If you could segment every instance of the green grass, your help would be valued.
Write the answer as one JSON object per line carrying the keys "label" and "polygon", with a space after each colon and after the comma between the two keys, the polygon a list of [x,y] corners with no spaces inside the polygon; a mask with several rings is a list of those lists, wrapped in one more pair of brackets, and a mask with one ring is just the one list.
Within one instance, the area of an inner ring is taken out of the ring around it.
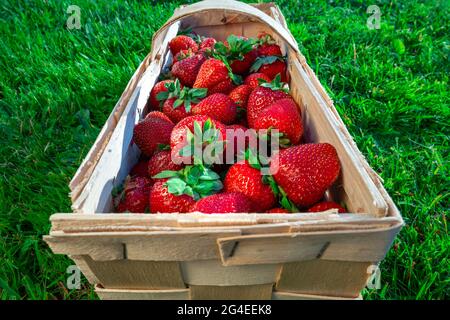
{"label": "green grass", "polygon": [[[149,1],[35,1],[0,2],[0,138],[0,296],[4,299],[74,299],[95,297],[91,287],[84,280],[82,290],[65,290],[66,269],[72,262],[66,257],[53,255],[41,239],[49,230],[48,216],[56,212],[70,212],[68,184],[137,66],[150,49],[150,37],[167,19],[180,1],[166,1],[154,5]],[[340,114],[370,164],[383,178],[387,189],[403,214],[406,224],[381,266],[381,290],[366,290],[363,295],[368,299],[449,299],[449,242],[447,220],[450,205],[449,156],[449,142],[450,102],[448,89],[449,59],[449,1],[372,1],[381,8],[381,30],[369,30],[366,26],[368,4],[361,1],[307,1],[300,3],[286,0],[278,2],[307,60],[331,95]],[[71,3],[81,7],[81,30],[66,30],[67,8]]]}

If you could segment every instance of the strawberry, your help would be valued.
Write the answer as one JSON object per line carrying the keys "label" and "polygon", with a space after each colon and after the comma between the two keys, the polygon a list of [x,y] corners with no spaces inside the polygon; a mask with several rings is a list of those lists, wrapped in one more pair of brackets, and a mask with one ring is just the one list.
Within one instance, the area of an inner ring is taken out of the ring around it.
{"label": "strawberry", "polygon": [[169,192],[168,187],[166,184],[167,179],[163,179],[155,182],[150,192],[149,198],[150,204],[150,213],[185,213],[190,211],[191,206],[195,204],[195,200],[191,196],[183,194],[181,195],[177,195]]}
{"label": "strawberry", "polygon": [[275,44],[265,43],[258,47],[257,52],[258,56],[282,56],[281,47]]}
{"label": "strawberry", "polygon": [[130,171],[130,174],[132,177],[137,176],[142,177],[146,177],[148,173],[148,169],[147,171],[148,165],[148,160],[141,160],[143,161],[139,161],[136,165],[134,165]]}
{"label": "strawberry", "polygon": [[218,93],[229,94],[232,90],[236,88],[236,87],[233,82],[230,78],[228,78],[225,80],[220,82],[214,86],[208,89],[208,95],[215,94],[213,93]]}
{"label": "strawberry", "polygon": [[299,143],[303,133],[303,128],[302,121],[297,104],[290,98],[286,98],[275,101],[274,103],[260,111],[256,119],[254,119],[253,128],[257,130],[266,129],[268,130],[273,129],[278,129],[281,135],[280,144],[285,147],[289,144],[295,145]]}
{"label": "strawberry", "polygon": [[163,171],[153,176],[154,179],[158,179],[155,183],[150,192],[150,212],[189,212],[191,208],[197,200],[211,195],[220,191],[223,187],[222,183],[218,174],[202,165],[187,166],[179,171]]}
{"label": "strawberry", "polygon": [[[234,125],[230,125],[226,127],[227,146],[233,146],[234,151],[232,155],[228,155],[228,150],[232,150],[227,148],[227,159],[226,163],[233,163],[232,160],[237,159],[237,156],[241,156],[245,153],[243,152],[250,147],[255,148],[257,147],[257,137],[255,134],[253,140],[248,136],[250,133],[247,128],[241,125],[236,124]],[[233,141],[230,140],[233,139]]]}
{"label": "strawberry", "polygon": [[203,115],[208,116],[225,124],[229,124],[233,123],[236,118],[237,112],[236,106],[234,102],[227,95],[220,93],[217,93],[210,95],[204,99],[196,105],[192,107],[192,113],[195,115]]}
{"label": "strawberry", "polygon": [[282,213],[282,214],[286,213],[290,213],[289,210],[282,208],[273,208],[271,209],[266,211],[266,213]]}
{"label": "strawberry", "polygon": [[173,59],[172,66],[177,62],[181,61],[187,58],[194,56],[196,54],[191,50],[193,49],[186,49],[188,50],[183,50],[179,51],[176,55],[174,55]]}
{"label": "strawberry", "polygon": [[198,46],[196,42],[191,38],[185,35],[178,35],[169,42],[169,47],[171,52],[174,56],[179,52],[182,50],[186,50],[190,49],[194,52],[197,52],[198,48]]}
{"label": "strawberry", "polygon": [[287,79],[286,74],[286,65],[285,60],[282,56],[282,52],[281,49],[269,35],[265,35],[260,38],[259,42],[260,44],[257,50],[257,54],[258,56],[250,69],[251,72],[257,72],[266,74],[272,81],[278,73],[281,77],[281,81],[286,82]]}
{"label": "strawberry", "polygon": [[160,102],[157,98],[157,95],[162,92],[166,92],[168,90],[167,89],[165,85],[168,83],[173,83],[173,80],[164,80],[155,84],[150,93],[149,101],[151,109],[152,110],[160,110]]}
{"label": "strawberry", "polygon": [[120,196],[115,199],[116,203],[118,200],[119,202],[116,206],[117,211],[120,212],[145,213],[148,208],[149,204],[149,194],[151,186],[151,180],[145,177],[128,177],[124,184],[124,188]]}
{"label": "strawberry", "polygon": [[335,149],[331,144],[325,143],[311,143],[292,147],[282,150],[273,157],[270,166],[270,171],[273,175],[275,181],[284,191],[289,199],[297,205],[302,206],[309,206],[317,202],[322,198],[324,193],[336,180],[340,172],[340,163]]}
{"label": "strawberry", "polygon": [[259,86],[254,89],[250,95],[248,100],[247,107],[247,120],[250,127],[254,127],[254,121],[258,116],[259,112],[273,103],[278,100],[286,98],[290,98],[284,83],[280,82],[280,78],[278,75],[272,82],[268,83],[263,83]]}
{"label": "strawberry", "polygon": [[177,106],[175,107],[174,105],[177,99],[173,98],[166,100],[163,106],[163,112],[170,117],[171,120],[175,123],[176,123],[187,117],[192,115],[193,114],[185,109],[188,109],[183,106]]}
{"label": "strawberry", "polygon": [[215,45],[217,41],[214,38],[210,37],[205,37],[207,38],[203,38],[200,44],[200,49],[201,51],[205,51],[206,49],[210,49],[210,50],[214,49],[214,45]]}
{"label": "strawberry", "polygon": [[[196,115],[194,116],[187,117],[180,121],[173,129],[170,140],[170,144],[172,151],[172,159],[177,163],[181,163],[190,164],[192,157],[194,154],[194,147],[199,143],[201,143],[202,150],[208,146],[209,150],[214,149],[219,153],[224,153],[224,141],[226,141],[226,126],[220,122],[204,115]],[[194,159],[202,162],[205,159]]]}
{"label": "strawberry", "polygon": [[159,111],[151,111],[153,112],[149,112],[144,119],[151,118],[157,118],[162,120],[171,121],[169,117],[163,113]]}
{"label": "strawberry", "polygon": [[215,194],[201,199],[191,208],[191,212],[200,212],[209,214],[216,213],[246,213],[251,210],[252,204],[250,200],[246,196],[241,193],[237,192],[225,192],[223,193]]}
{"label": "strawberry", "polygon": [[[272,80],[279,74],[280,76],[281,74],[281,79],[282,83],[287,81],[286,68],[286,64],[284,60],[277,59],[270,63],[264,63],[257,69],[254,71],[262,73],[266,75]],[[266,61],[270,61],[273,59],[269,59]]]}
{"label": "strawberry", "polygon": [[252,73],[245,78],[244,83],[245,84],[251,86],[249,87],[255,88],[260,85],[261,82],[270,82],[271,80],[268,76],[263,73]]}
{"label": "strawberry", "polygon": [[253,167],[246,161],[241,161],[231,166],[225,177],[224,184],[225,192],[240,192],[247,196],[252,201],[253,207],[252,209],[257,212],[263,212],[271,208],[275,205],[276,199],[270,185],[263,183],[263,176],[259,170]]}
{"label": "strawberry", "polygon": [[253,89],[251,86],[244,84],[237,87],[228,94],[229,98],[240,108],[242,109],[246,109],[247,105],[248,98]]}
{"label": "strawberry", "polygon": [[336,202],[328,201],[322,201],[324,202],[320,202],[314,205],[308,209],[308,212],[319,212],[326,211],[332,209],[338,209],[338,213],[345,213],[347,210],[337,203]]}
{"label": "strawberry", "polygon": [[134,127],[133,134],[133,140],[142,152],[149,157],[152,156],[159,146],[168,144],[170,141],[170,136],[174,125],[170,120],[164,119],[165,116],[161,112],[155,111],[149,113],[145,119],[141,121]]}
{"label": "strawberry", "polygon": [[163,171],[167,170],[171,170],[176,171],[181,169],[182,167],[181,166],[174,163],[171,158],[171,151],[169,150],[163,150],[158,152],[148,161],[148,163],[146,169],[146,174],[147,174],[151,177],[152,177]]}
{"label": "strawberry", "polygon": [[168,91],[163,93],[157,97],[167,99],[164,103],[163,107],[163,111],[175,124],[184,118],[191,115],[191,107],[197,103],[198,103],[200,98],[202,98],[206,95],[207,89],[189,89],[188,87],[184,87],[181,90],[181,86],[177,78],[174,83],[168,85]]}
{"label": "strawberry", "polygon": [[229,79],[229,72],[224,62],[220,60],[214,58],[210,58],[202,64],[198,73],[193,88],[205,88],[210,89],[220,84],[220,83]]}
{"label": "strawberry", "polygon": [[187,57],[179,61],[175,62],[171,69],[172,75],[179,79],[181,83],[186,86],[191,87],[194,85],[196,78],[201,66],[206,60],[203,54],[197,54],[190,57]]}
{"label": "strawberry", "polygon": [[257,57],[257,53],[254,47],[257,42],[253,39],[249,39],[245,37],[239,37],[234,35],[230,35],[224,43],[219,42],[215,44],[215,54],[223,57],[228,62],[233,73],[241,75],[247,73],[250,68]]}

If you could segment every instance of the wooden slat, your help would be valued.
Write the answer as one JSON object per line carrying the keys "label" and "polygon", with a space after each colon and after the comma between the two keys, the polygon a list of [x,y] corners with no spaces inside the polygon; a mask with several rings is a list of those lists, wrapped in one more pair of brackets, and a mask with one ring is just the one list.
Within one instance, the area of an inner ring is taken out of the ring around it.
{"label": "wooden slat", "polygon": [[217,239],[220,238],[237,236],[241,234],[239,230],[232,231],[228,230],[211,230],[206,232],[194,230],[190,231],[168,232],[167,231],[145,232],[141,232],[77,233],[52,232],[50,236],[43,237],[55,253],[73,255],[86,255],[97,261],[116,260],[128,259],[133,260],[168,261],[186,261],[216,259],[219,257],[217,245]]}
{"label": "wooden slat", "polygon": [[128,289],[124,290],[112,289],[107,289],[99,287],[95,287],[95,291],[100,298],[104,300],[190,300],[190,289],[165,290],[134,290]]}
{"label": "wooden slat", "polygon": [[379,230],[361,230],[326,232],[316,232],[285,234],[250,235],[218,239],[219,250],[223,264],[228,265],[265,264],[310,260],[319,258],[327,260],[373,262],[377,262],[383,259],[400,227],[396,226]]}
{"label": "wooden slat", "polygon": [[284,264],[278,281],[276,287],[276,291],[282,291],[297,292],[315,295],[335,296],[353,298],[358,296],[360,292],[365,286],[370,273],[368,268],[373,264],[369,262],[331,261],[320,259],[315,260],[287,263]]}
{"label": "wooden slat", "polygon": [[350,298],[333,296],[313,295],[298,293],[275,291],[274,291],[272,295],[272,299],[275,300],[362,300],[362,299],[361,295],[356,298]]}
{"label": "wooden slat", "polygon": [[196,261],[187,261],[181,263],[181,267],[184,281],[189,285],[208,285],[219,286],[242,285],[252,285],[272,283],[276,282],[281,270],[281,265],[267,265],[245,266],[230,266],[224,267],[217,258],[216,260]]}
{"label": "wooden slat", "polygon": [[190,286],[191,296],[191,300],[267,300],[271,299],[272,291],[273,284],[263,284],[261,285],[239,286],[200,286],[194,285]]}
{"label": "wooden slat", "polygon": [[96,261],[87,256],[85,258],[86,263],[95,275],[98,281],[96,283],[101,284],[103,288],[112,289],[185,289],[186,287],[182,277],[179,262],[173,261],[142,261],[126,260],[104,261]]}

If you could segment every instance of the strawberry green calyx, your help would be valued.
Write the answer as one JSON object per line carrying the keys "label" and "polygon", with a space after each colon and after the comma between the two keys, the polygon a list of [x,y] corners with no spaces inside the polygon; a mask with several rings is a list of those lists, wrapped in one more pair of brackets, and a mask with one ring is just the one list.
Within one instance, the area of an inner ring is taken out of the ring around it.
{"label": "strawberry green calyx", "polygon": [[[196,147],[198,147],[200,151],[203,146],[209,145],[212,151],[216,150],[223,151],[224,147],[224,141],[220,139],[221,132],[217,129],[215,127],[211,119],[207,119],[209,120],[205,121],[202,128],[199,122],[195,121],[194,124],[194,134],[189,130],[186,131],[186,135],[187,145],[182,148],[179,152],[180,156],[186,157],[193,156],[194,164],[201,165],[203,164],[202,154],[197,155],[195,151]],[[216,154],[212,154],[213,158]]]}
{"label": "strawberry green calyx", "polygon": [[202,165],[190,165],[178,171],[164,171],[152,177],[154,179],[168,179],[165,184],[167,187],[169,193],[179,196],[180,195],[189,195],[195,200],[217,193],[222,190],[223,186],[219,175],[212,170]]}
{"label": "strawberry green calyx", "polygon": [[284,62],[285,60],[285,58],[281,56],[277,56],[273,55],[275,56],[261,56],[257,58],[252,66],[251,65],[250,72],[258,72],[258,71],[263,65],[267,65],[271,64],[276,61],[279,60]]}
{"label": "strawberry green calyx", "polygon": [[215,52],[211,55],[215,58],[223,62],[225,65],[228,71],[228,75],[233,82],[234,84],[239,85],[243,83],[243,80],[241,76],[233,73],[230,65],[228,61],[226,56],[219,54],[216,52]]}
{"label": "strawberry green calyx", "polygon": [[271,35],[267,34],[266,34],[262,36],[257,40],[257,45],[259,46],[265,44],[276,44],[276,42],[272,37]]}
{"label": "strawberry green calyx", "polygon": [[281,148],[287,148],[292,145],[290,140],[284,133],[280,132],[273,132],[272,134],[272,130],[275,128],[273,127],[272,126],[267,129],[267,133],[263,135],[262,136],[263,139],[265,139],[270,142],[270,137],[274,136],[278,137],[279,144]]}
{"label": "strawberry green calyx", "polygon": [[289,87],[286,83],[282,82],[281,81],[281,75],[279,74],[277,74],[274,79],[271,82],[267,82],[263,79],[258,79],[259,84],[260,86],[272,89],[274,91],[278,90],[287,93],[289,93]]}
{"label": "strawberry green calyx", "polygon": [[186,87],[181,88],[180,82],[177,78],[174,83],[166,83],[165,86],[168,90],[157,94],[157,100],[161,101],[173,98],[176,98],[173,105],[174,110],[182,105],[184,105],[186,112],[190,112],[191,108],[191,103],[198,103],[201,98],[205,97],[207,93],[207,89],[203,88],[197,88],[193,89]]}
{"label": "strawberry green calyx", "polygon": [[221,42],[217,42],[214,47],[216,52],[221,55],[225,57],[229,61],[238,60],[242,61],[244,59],[244,55],[252,50],[256,44],[256,40],[251,38],[247,39],[233,35],[230,35],[227,39],[228,46]]}

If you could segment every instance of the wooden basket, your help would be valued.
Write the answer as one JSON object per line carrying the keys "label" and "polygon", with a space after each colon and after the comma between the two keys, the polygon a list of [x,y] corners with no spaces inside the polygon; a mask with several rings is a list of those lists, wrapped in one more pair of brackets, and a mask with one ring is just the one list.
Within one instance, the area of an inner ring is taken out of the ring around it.
{"label": "wooden basket", "polygon": [[[379,177],[369,166],[357,148],[327,94],[300,52],[279,8],[273,4],[249,5],[233,1],[205,1],[180,8],[154,36],[151,52],[140,65],[111,114],[92,148],[78,170],[70,185],[74,213],[52,215],[50,235],[43,237],[55,253],[69,255],[96,289],[100,297],[106,299],[328,299],[357,299],[369,276],[373,265],[382,260],[403,223],[400,213],[383,187]],[[343,201],[352,214],[338,214],[333,211],[315,214],[238,214],[216,215],[190,214],[104,214],[112,211],[111,191],[113,187],[123,182],[131,167],[137,162],[139,151],[131,142],[133,127],[145,113],[149,94],[161,71],[172,60],[167,44],[177,33],[180,28],[192,27],[197,33],[223,40],[230,34],[255,37],[261,30],[271,34],[287,56],[291,93],[302,110],[306,140],[313,142],[329,142],[336,147],[342,166],[342,174],[336,186],[326,194],[328,198]]]}

